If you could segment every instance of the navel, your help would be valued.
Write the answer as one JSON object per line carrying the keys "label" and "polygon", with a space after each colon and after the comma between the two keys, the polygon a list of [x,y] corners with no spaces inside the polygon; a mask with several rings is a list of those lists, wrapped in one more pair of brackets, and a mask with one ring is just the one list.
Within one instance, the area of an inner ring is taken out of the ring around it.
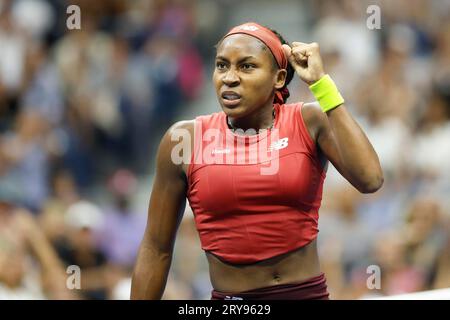
{"label": "navel", "polygon": [[281,280],[281,276],[277,273],[274,273],[273,276],[273,281],[277,283],[280,283],[282,279]]}

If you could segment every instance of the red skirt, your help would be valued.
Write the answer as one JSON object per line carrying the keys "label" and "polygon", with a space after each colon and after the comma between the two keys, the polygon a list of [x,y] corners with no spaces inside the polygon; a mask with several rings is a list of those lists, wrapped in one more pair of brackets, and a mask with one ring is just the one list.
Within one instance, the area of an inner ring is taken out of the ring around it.
{"label": "red skirt", "polygon": [[321,273],[320,275],[306,280],[299,283],[286,284],[267,287],[236,293],[231,293],[221,292],[214,290],[212,292],[211,300],[329,300],[329,294],[327,290],[326,279],[324,273]]}

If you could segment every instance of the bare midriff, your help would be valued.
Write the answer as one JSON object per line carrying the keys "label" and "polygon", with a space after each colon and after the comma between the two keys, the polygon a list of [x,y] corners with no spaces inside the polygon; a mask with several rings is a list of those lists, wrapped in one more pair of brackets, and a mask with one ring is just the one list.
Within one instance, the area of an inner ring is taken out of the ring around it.
{"label": "bare midriff", "polygon": [[211,253],[206,252],[209,265],[209,270],[212,286],[217,291],[233,293],[246,291],[265,287],[293,283],[299,283],[320,274],[320,268],[317,250],[316,240],[313,240],[311,243],[297,250],[252,264],[248,265],[239,265],[226,263]]}

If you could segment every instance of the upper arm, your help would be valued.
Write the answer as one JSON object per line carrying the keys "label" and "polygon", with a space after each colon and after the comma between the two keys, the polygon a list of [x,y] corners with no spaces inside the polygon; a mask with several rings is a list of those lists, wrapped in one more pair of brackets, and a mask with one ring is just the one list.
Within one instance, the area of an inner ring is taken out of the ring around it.
{"label": "upper arm", "polygon": [[348,181],[361,192],[366,193],[372,193],[379,189],[383,183],[383,173],[376,152],[365,134],[361,128],[346,109],[345,104],[325,114],[317,103],[305,104],[304,110],[315,141],[321,151],[347,181]]}
{"label": "upper arm", "polygon": [[316,144],[320,151],[333,165],[345,178],[344,167],[340,157],[337,142],[334,136],[327,116],[322,110],[318,102],[312,102],[310,103],[305,103],[300,110],[301,110],[304,121],[310,135],[312,139]]}
{"label": "upper arm", "polygon": [[166,133],[162,139],[158,151],[156,165],[156,172],[152,189],[148,211],[148,217],[147,226],[144,238],[143,245],[151,245],[156,249],[162,252],[171,252],[173,248],[178,227],[184,212],[186,202],[187,180],[181,164],[175,164],[172,160],[171,156],[173,148],[177,142],[172,141],[171,137],[174,131],[179,128],[184,128],[191,126],[191,122],[186,121],[175,123]]}

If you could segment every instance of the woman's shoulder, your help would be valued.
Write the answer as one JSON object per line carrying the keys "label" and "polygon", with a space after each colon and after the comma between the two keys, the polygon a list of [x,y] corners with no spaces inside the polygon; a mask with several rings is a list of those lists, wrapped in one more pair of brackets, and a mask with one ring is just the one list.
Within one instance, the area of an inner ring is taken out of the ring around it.
{"label": "woman's shoulder", "polygon": [[200,122],[205,124],[218,121],[222,121],[223,116],[224,118],[224,113],[222,112],[218,112],[214,113],[196,116],[194,119],[187,120],[183,120],[176,122],[169,128],[167,132],[170,134],[177,132],[175,131],[183,130],[187,130],[193,132],[195,125]]}
{"label": "woman's shoulder", "polygon": [[324,126],[324,121],[328,121],[326,115],[322,110],[318,102],[314,101],[315,102],[298,103],[296,109],[295,107],[295,112],[298,112],[300,119],[304,124],[310,136],[313,141],[317,141],[317,139],[320,129]]}
{"label": "woman's shoulder", "polygon": [[193,131],[195,124],[196,119],[192,119],[188,120],[183,120],[175,122],[167,131],[167,133],[172,135],[173,134],[180,130],[184,130]]}
{"label": "woman's shoulder", "polygon": [[171,125],[171,127],[167,130],[166,135],[172,136],[182,134],[183,131],[188,131],[193,134],[196,123],[200,123],[206,124],[219,121],[220,122],[225,115],[222,111],[209,114],[201,115],[196,116],[194,119],[178,121]]}
{"label": "woman's shoulder", "polygon": [[165,133],[161,139],[159,149],[161,153],[169,155],[171,150],[179,143],[179,141],[187,137],[192,137],[194,133],[195,119],[190,120],[184,120],[178,121],[174,123],[167,129]]}
{"label": "woman's shoulder", "polygon": [[[194,133],[195,119],[191,120],[184,120],[176,122],[169,127],[160,141],[157,157],[157,166],[161,172],[168,176],[177,177],[184,169],[183,164],[186,164],[186,159],[190,159],[190,151],[192,148],[192,143],[188,143],[192,140]],[[187,141],[188,145],[185,145]]]}

